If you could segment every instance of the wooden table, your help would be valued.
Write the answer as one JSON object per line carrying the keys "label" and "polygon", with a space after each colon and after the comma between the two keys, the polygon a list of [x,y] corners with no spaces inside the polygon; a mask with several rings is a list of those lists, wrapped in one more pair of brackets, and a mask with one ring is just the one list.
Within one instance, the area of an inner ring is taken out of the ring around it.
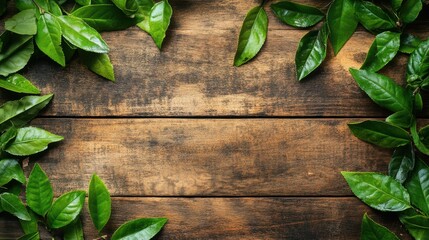
{"label": "wooden table", "polygon": [[[246,12],[258,3],[254,1],[237,1],[171,0],[174,15],[168,37],[160,53],[148,35],[136,27],[123,31],[102,34],[111,48],[110,57],[115,67],[117,82],[111,83],[92,74],[76,60],[64,69],[47,60],[37,60],[23,73],[46,93],[56,93],[53,102],[33,124],[65,137],[63,142],[52,145],[48,151],[31,158],[42,166],[50,176],[56,196],[74,189],[87,189],[91,175],[96,172],[106,183],[113,197],[112,219],[105,232],[110,234],[124,221],[140,217],[168,217],[169,221],[158,239],[359,239],[361,217],[365,212],[393,229],[397,234],[406,234],[393,215],[383,215],[371,210],[354,197],[340,174],[341,170],[386,172],[391,152],[363,143],[352,136],[346,123],[371,118],[384,118],[389,114],[377,106],[358,88],[348,72],[349,67],[360,67],[374,37],[360,28],[338,56],[334,57],[331,50],[321,69],[300,84],[295,78],[294,57],[299,40],[308,30],[297,30],[280,23],[267,8],[270,22],[267,42],[255,60],[239,68],[232,66],[239,31]],[[406,56],[401,54],[384,73],[402,82]],[[8,219],[0,221],[0,238],[18,237],[18,222]],[[97,234],[85,209],[84,224],[88,239],[96,238]],[[417,35],[427,37],[427,28],[417,23],[413,28]],[[329,1],[301,0],[301,2],[324,7]],[[13,95],[2,93],[2,100],[11,99]],[[33,160],[25,172],[30,170]]]}

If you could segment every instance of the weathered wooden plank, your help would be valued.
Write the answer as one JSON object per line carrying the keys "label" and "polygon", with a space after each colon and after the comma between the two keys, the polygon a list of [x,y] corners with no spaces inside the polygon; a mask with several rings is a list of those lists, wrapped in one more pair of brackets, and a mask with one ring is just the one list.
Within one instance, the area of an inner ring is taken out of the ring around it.
{"label": "weathered wooden plank", "polygon": [[32,123],[64,136],[65,140],[45,153],[31,158],[38,161],[51,178],[56,192],[63,192],[78,188],[86,188],[92,174],[97,173],[105,180],[113,195],[120,196],[253,196],[352,195],[340,173],[341,170],[372,171],[386,172],[390,156],[390,150],[383,150],[362,142],[351,135],[345,123],[355,120],[347,119],[220,119],[214,120],[198,119],[39,119]]}
{"label": "weathered wooden plank", "polygon": [[[408,239],[404,229],[399,225],[399,221],[392,215],[376,213],[354,198],[114,198],[113,203],[112,219],[105,229],[105,233],[110,234],[120,225],[127,220],[143,217],[168,217],[169,221],[157,239],[348,239],[359,239],[361,218],[365,212],[403,236],[402,239]],[[6,221],[2,220],[0,224],[0,238],[19,237],[18,224],[11,220]],[[87,234],[87,239],[97,238],[97,234],[85,211],[84,218],[84,227]]]}

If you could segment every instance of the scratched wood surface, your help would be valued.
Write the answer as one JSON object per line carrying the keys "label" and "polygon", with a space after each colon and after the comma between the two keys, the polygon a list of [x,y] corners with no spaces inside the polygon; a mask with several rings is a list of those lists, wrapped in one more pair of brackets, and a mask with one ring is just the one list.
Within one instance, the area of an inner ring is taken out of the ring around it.
{"label": "scratched wood surface", "polygon": [[[27,175],[36,160],[45,169],[51,179],[56,196],[74,189],[87,189],[90,176],[96,172],[105,182],[114,197],[112,220],[105,230],[109,236],[122,222],[139,217],[168,217],[169,221],[158,239],[359,239],[360,222],[365,211],[407,240],[405,232],[393,215],[384,215],[371,210],[353,196],[339,172],[344,170],[386,172],[391,152],[359,141],[350,134],[346,123],[369,118],[373,119],[386,117],[388,113],[371,102],[358,88],[348,73],[350,67],[360,67],[374,37],[360,27],[338,56],[329,53],[328,59],[317,72],[301,83],[295,80],[294,56],[299,40],[309,29],[299,30],[280,24],[266,6],[270,21],[268,39],[259,56],[248,64],[238,68],[232,66],[238,33],[246,12],[257,5],[257,1],[241,1],[171,0],[175,15],[163,49],[160,53],[148,35],[136,27],[125,31],[102,33],[111,48],[110,58],[115,66],[116,83],[107,82],[91,73],[75,59],[64,69],[45,59],[36,59],[22,72],[46,93],[56,93],[53,102],[32,124],[66,137],[63,142],[52,145],[48,151],[31,157],[29,165],[25,167]],[[17,222],[5,215],[0,215],[0,239],[12,239],[21,235]],[[401,83],[404,75],[406,56],[402,54],[383,72]],[[427,36],[428,16],[423,16],[410,30],[422,38]],[[83,218],[88,240],[98,237],[85,210]],[[298,2],[325,7],[329,1],[299,0]],[[0,103],[18,97],[0,90]]]}

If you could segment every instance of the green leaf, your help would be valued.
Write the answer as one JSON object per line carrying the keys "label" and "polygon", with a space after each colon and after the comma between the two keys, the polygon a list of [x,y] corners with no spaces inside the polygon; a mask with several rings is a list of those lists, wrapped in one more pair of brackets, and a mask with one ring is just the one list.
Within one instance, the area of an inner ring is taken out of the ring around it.
{"label": "green leaf", "polygon": [[17,160],[11,159],[5,159],[0,161],[0,186],[2,186],[8,183],[13,179],[23,184],[25,184],[26,180],[25,176],[21,167]]}
{"label": "green leaf", "polygon": [[59,64],[64,67],[65,65],[65,56],[61,46],[61,26],[54,16],[48,13],[40,15],[38,19],[37,24],[38,31],[35,37],[35,41],[39,49],[53,60]]}
{"label": "green leaf", "polygon": [[418,134],[422,143],[427,146],[429,146],[429,125],[428,125],[424,127],[419,130]]}
{"label": "green leaf", "polygon": [[26,197],[28,206],[36,213],[41,216],[45,216],[52,204],[53,198],[53,190],[50,182],[48,177],[38,164],[36,163],[33,169],[30,174],[26,190]]}
{"label": "green leaf", "polygon": [[60,228],[66,226],[75,220],[80,213],[82,209],[84,203],[85,197],[85,191],[72,191],[61,196],[55,201],[50,209],[47,214],[47,220],[48,226],[55,229]]}
{"label": "green leaf", "polygon": [[406,189],[401,184],[391,177],[375,173],[357,172],[341,172],[354,194],[365,203],[371,207],[380,211],[399,212],[411,208],[409,195]]}
{"label": "green leaf", "polygon": [[386,118],[386,122],[390,123],[397,126],[404,128],[408,128],[411,126],[413,119],[413,115],[409,112],[406,110],[402,110],[404,111],[401,111],[394,113]]}
{"label": "green leaf", "polygon": [[127,222],[121,226],[116,230],[112,236],[111,240],[141,239],[142,240],[150,239],[156,235],[160,231],[167,221],[167,218],[142,218]]}
{"label": "green leaf", "polygon": [[84,240],[84,235],[81,221],[79,217],[77,217],[73,222],[65,227],[64,228],[64,240]]}
{"label": "green leaf", "polygon": [[429,148],[421,141],[418,131],[417,133],[417,128],[416,123],[414,120],[413,123],[411,126],[410,130],[411,134],[414,144],[419,151],[426,155],[429,155]]}
{"label": "green leaf", "polygon": [[49,0],[48,2],[49,12],[56,16],[62,16],[63,14],[61,8],[58,4],[57,1],[55,1]]}
{"label": "green leaf", "polygon": [[6,80],[0,79],[0,88],[4,88],[4,89],[18,93],[36,94],[40,94],[40,90],[36,87],[28,80],[26,78],[19,74],[12,74],[14,75],[10,75]]}
{"label": "green leaf", "polygon": [[82,20],[73,16],[69,15],[70,16],[62,16],[57,18],[61,25],[62,29],[62,33],[65,39],[75,46],[79,48],[90,52],[103,53],[108,53],[109,49],[107,45],[104,41],[99,33],[94,29],[87,24]]}
{"label": "green leaf", "polygon": [[424,41],[419,44],[418,48],[413,51],[410,56],[407,67],[407,71],[406,78],[407,76],[407,81],[410,85],[414,87],[418,87],[418,86],[422,81],[429,73],[429,39],[425,41]]}
{"label": "green leaf", "polygon": [[91,0],[75,0],[79,5],[86,6],[91,4]]}
{"label": "green leaf", "polygon": [[403,53],[411,54],[414,50],[418,48],[418,47],[422,41],[422,40],[415,36],[411,34],[404,34],[404,32],[401,36],[401,43],[399,51]]}
{"label": "green leaf", "polygon": [[247,14],[244,21],[240,32],[237,49],[234,60],[234,65],[239,66],[247,62],[257,55],[264,43],[266,39],[268,27],[268,19],[267,15],[265,11],[262,7],[258,6],[250,10]]}
{"label": "green leaf", "polygon": [[374,102],[380,106],[385,108],[393,112],[398,112],[404,110],[412,112],[412,99],[410,93],[406,90],[400,86],[395,83],[395,81],[386,76],[365,70],[350,69],[350,72],[355,80],[359,86]]}
{"label": "green leaf", "polygon": [[396,11],[399,10],[400,6],[401,7],[403,0],[390,0],[391,5],[392,9]]}
{"label": "green leaf", "polygon": [[34,51],[34,47],[32,39],[32,36],[24,35],[18,35],[7,32],[2,35],[0,39],[3,43],[3,47],[0,53],[0,75],[7,76],[20,70],[25,67]]}
{"label": "green leaf", "polygon": [[376,37],[370,48],[365,61],[361,68],[369,71],[376,72],[380,70],[390,62],[396,55],[400,47],[400,33],[388,32],[389,31],[378,34]]}
{"label": "green leaf", "polygon": [[22,183],[18,181],[14,180],[12,180],[7,184],[3,186],[0,189],[0,194],[5,192],[13,194],[17,196],[20,196],[22,188]]}
{"label": "green leaf", "polygon": [[316,69],[317,69],[326,57],[327,49],[327,40],[329,35],[326,23],[319,31],[311,31],[304,36],[301,40],[298,47],[295,58],[297,78],[301,80],[307,76]]}
{"label": "green leaf", "polygon": [[355,9],[353,0],[334,0],[331,4],[327,14],[327,21],[330,31],[330,38],[335,55],[338,53],[348,40],[353,34],[358,24],[358,20],[355,16]]}
{"label": "green leaf", "polygon": [[411,199],[411,203],[423,212],[429,215],[429,168],[420,160],[418,160],[414,169],[411,174],[409,180],[404,184],[409,193]]}
{"label": "green leaf", "polygon": [[410,138],[408,132],[401,128],[382,121],[365,121],[363,122],[353,123],[349,123],[348,125],[354,136],[362,140],[376,145],[380,147],[387,148],[393,148],[406,145],[406,144],[410,143]]}
{"label": "green leaf", "polygon": [[388,13],[384,11],[384,10],[373,3],[368,1],[357,1],[357,6],[356,15],[362,25],[368,30],[372,32],[381,32],[387,30],[395,29],[396,25],[395,21],[390,17]]}
{"label": "green leaf", "polygon": [[40,238],[39,233],[37,232],[32,232],[34,233],[30,233],[23,236],[17,239],[20,240],[39,240]]}
{"label": "green leaf", "polygon": [[111,211],[111,201],[109,192],[107,188],[103,182],[95,173],[92,177],[89,188],[88,204],[89,208],[90,215],[96,229],[100,232],[104,227],[107,223],[110,217]]}
{"label": "green leaf", "polygon": [[138,14],[137,14],[139,18],[143,18],[146,22],[146,19],[150,14],[152,8],[155,4],[153,0],[136,0],[138,7]]}
{"label": "green leaf", "polygon": [[52,93],[48,95],[40,96],[28,96],[24,97],[19,100],[15,101],[9,101],[4,104],[0,108],[0,131],[3,131],[7,129],[12,126],[20,127],[25,125],[31,120],[49,103],[53,96]]}
{"label": "green leaf", "polygon": [[377,223],[370,218],[369,218],[367,214],[365,213],[362,220],[361,231],[361,240],[399,240],[399,238],[387,228]]}
{"label": "green leaf", "polygon": [[422,97],[420,93],[416,93],[414,96],[414,112],[416,113],[420,113],[423,109],[423,101]]}
{"label": "green leaf", "polygon": [[24,10],[9,18],[5,21],[5,29],[12,32],[23,35],[35,35],[37,31],[36,23],[35,10],[33,9],[27,9],[29,10]]}
{"label": "green leaf", "polygon": [[134,19],[131,18],[126,15],[119,9],[115,5],[111,4],[101,4],[99,5],[90,5],[79,8],[72,12],[71,15],[80,18],[85,21],[88,25],[92,27],[98,31],[108,31],[123,30],[128,28],[132,26],[136,23]]}
{"label": "green leaf", "polygon": [[19,156],[26,156],[34,154],[43,151],[47,149],[49,143],[57,142],[63,140],[63,137],[53,134],[45,130],[39,128],[33,127],[27,127],[19,129],[16,137],[12,143],[4,150],[12,155]]}
{"label": "green leaf", "polygon": [[36,9],[36,5],[34,4],[32,0],[15,0],[16,8],[21,11],[29,9],[34,9],[34,10]]}
{"label": "green leaf", "polygon": [[388,168],[389,174],[392,177],[402,184],[403,183],[407,180],[408,176],[413,169],[414,169],[415,161],[415,157],[414,150],[410,144],[407,145],[402,147],[396,148],[394,152]]}
{"label": "green leaf", "polygon": [[30,234],[36,232],[38,232],[38,219],[36,215],[31,209],[27,207],[27,210],[31,218],[32,219],[28,221],[20,220],[19,221],[22,229],[25,234]]}
{"label": "green leaf", "polygon": [[299,27],[304,28],[313,26],[322,20],[326,16],[323,12],[318,9],[313,7],[287,1],[277,2],[278,3],[271,4],[271,9],[278,19],[285,23],[294,27]]}
{"label": "green leaf", "polygon": [[167,0],[163,0],[155,4],[152,8],[150,13],[148,17],[148,25],[149,29],[148,33],[150,34],[158,48],[161,49],[163,41],[166,35],[170,22],[173,12],[172,8]]}
{"label": "green leaf", "polygon": [[410,23],[414,21],[418,16],[419,14],[422,9],[422,1],[420,0],[405,0],[400,9],[399,10],[399,18],[405,23]]}
{"label": "green leaf", "polygon": [[112,0],[112,1],[122,12],[128,16],[130,16],[136,13],[137,13],[138,9],[139,9],[136,1],[134,0]]}
{"label": "green leaf", "polygon": [[[0,136],[0,152],[4,150],[15,137],[16,137],[17,133],[17,129],[14,127],[10,127],[9,129]],[[1,187],[1,183],[0,185]]]}
{"label": "green leaf", "polygon": [[31,216],[30,216],[21,200],[20,201],[19,197],[11,193],[3,193],[1,194],[0,195],[0,200],[2,209],[7,212],[13,215],[22,220],[29,221],[31,220]]}
{"label": "green leaf", "polygon": [[82,51],[79,51],[79,54],[83,63],[92,71],[97,74],[109,80],[114,81],[115,81],[114,71],[113,66],[108,55],[106,54],[94,53]]}
{"label": "green leaf", "polygon": [[400,212],[399,218],[402,223],[406,228],[411,235],[412,236],[417,240],[424,240],[429,239],[429,217],[419,214],[414,210],[410,209],[401,213]]}

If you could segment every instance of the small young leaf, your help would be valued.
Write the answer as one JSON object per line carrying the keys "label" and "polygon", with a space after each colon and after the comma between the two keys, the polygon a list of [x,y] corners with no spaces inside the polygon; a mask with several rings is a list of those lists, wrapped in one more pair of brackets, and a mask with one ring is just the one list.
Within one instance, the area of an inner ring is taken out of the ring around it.
{"label": "small young leaf", "polygon": [[391,177],[375,173],[355,172],[341,172],[343,176],[346,180],[354,194],[365,203],[371,207],[380,211],[399,212],[411,208],[410,201],[410,197],[406,189],[401,184]]}
{"label": "small young leaf", "polygon": [[349,123],[348,125],[354,136],[362,140],[376,145],[385,148],[393,148],[406,145],[406,144],[410,143],[410,137],[407,131],[401,128],[382,121],[366,121],[362,122],[354,123]]}
{"label": "small young leaf", "polygon": [[138,219],[127,222],[119,227],[112,236],[111,240],[139,239],[143,240],[150,239],[156,235],[160,231],[167,221],[167,218],[141,218],[143,219]]}
{"label": "small young leaf", "polygon": [[20,201],[19,197],[13,194],[9,193],[4,193],[0,194],[0,200],[2,209],[7,212],[13,215],[22,220],[29,221],[31,220],[31,216],[30,216],[21,200]]}
{"label": "small young leaf", "polygon": [[409,128],[411,125],[413,120],[413,116],[409,111],[405,110],[401,111],[394,113],[386,118],[386,122],[390,123],[397,126],[404,128]]}
{"label": "small young leaf", "polygon": [[298,47],[295,58],[297,76],[298,80],[301,80],[307,76],[316,69],[317,69],[326,57],[327,49],[327,40],[329,35],[326,23],[319,31],[311,31],[304,36],[301,40]]}
{"label": "small young leaf", "polygon": [[109,80],[114,81],[115,81],[114,71],[113,66],[108,55],[106,54],[95,53],[87,52],[80,50],[79,54],[83,63],[92,71],[97,74]]}
{"label": "small young leaf", "polygon": [[290,25],[294,27],[300,27],[304,28],[313,26],[322,20],[326,16],[323,12],[316,8],[287,1],[283,1],[281,2],[275,3],[270,6],[273,12],[277,17],[280,20],[286,24]]}
{"label": "small young leaf", "polygon": [[405,23],[410,23],[414,21],[418,16],[423,7],[422,2],[421,0],[405,0],[400,9],[399,10],[399,18]]}
{"label": "small young leaf", "polygon": [[[0,136],[0,151],[3,151],[16,136],[17,134],[17,129],[14,127],[10,127],[9,129]],[[0,185],[1,187],[1,183]]]}
{"label": "small young leaf", "polygon": [[388,13],[384,11],[384,10],[373,3],[368,1],[356,1],[357,7],[356,14],[358,18],[360,23],[368,30],[372,32],[381,32],[387,30],[395,29],[396,25],[395,21],[390,17]]}
{"label": "small young leaf", "polygon": [[54,229],[60,228],[66,226],[76,219],[76,218],[80,213],[82,209],[84,203],[85,197],[85,191],[72,191],[61,196],[54,202],[52,206],[49,210],[47,214],[47,220],[48,226]]}
{"label": "small young leaf", "polygon": [[429,215],[429,167],[420,160],[418,160],[414,169],[411,174],[409,180],[404,184],[409,193],[411,199],[411,203],[423,212]]}
{"label": "small young leaf", "polygon": [[409,209],[409,210],[403,212],[399,214],[399,218],[401,222],[412,236],[417,240],[424,240],[429,239],[429,217],[422,215],[418,213],[414,210],[413,209]]}
{"label": "small young leaf", "polygon": [[415,36],[411,34],[407,34],[403,33],[401,36],[401,43],[399,51],[403,53],[411,54],[414,50],[418,48],[418,47],[422,41],[422,40]]}
{"label": "small young leaf", "polygon": [[369,218],[367,214],[365,213],[362,220],[361,231],[361,240],[400,240],[397,236],[388,229],[385,227],[377,223],[370,218]]}
{"label": "small young leaf", "polygon": [[35,41],[40,50],[48,56],[53,60],[59,64],[64,67],[65,65],[65,58],[64,53],[61,47],[61,26],[54,16],[48,13],[44,13],[46,14],[42,14],[38,17],[37,26],[38,29],[37,34],[35,37]]}
{"label": "small young leaf", "polygon": [[6,80],[0,79],[0,88],[3,88],[7,90],[19,93],[36,94],[40,94],[40,90],[36,87],[28,80],[26,78],[19,74],[12,74],[14,75],[10,75]]}
{"label": "small young leaf", "polygon": [[25,234],[30,234],[36,232],[38,232],[38,220],[37,216],[32,210],[27,207],[27,210],[32,220],[26,221],[19,219],[20,224],[22,229]]}
{"label": "small young leaf", "polygon": [[134,0],[112,0],[112,1],[122,12],[128,16],[130,16],[138,12],[139,6],[138,6],[136,1]]}
{"label": "small young leaf", "polygon": [[149,29],[149,33],[152,37],[157,47],[161,49],[163,41],[166,35],[167,29],[168,29],[173,12],[172,8],[168,1],[169,0],[164,0],[157,3],[153,6],[149,15],[148,23]]}
{"label": "small young leaf", "polygon": [[53,198],[53,190],[50,182],[48,177],[38,164],[36,163],[33,169],[30,174],[26,190],[26,197],[28,206],[36,213],[41,216],[45,216],[52,204]]}
{"label": "small young leaf", "polygon": [[378,34],[376,37],[370,48],[367,56],[364,63],[361,68],[362,69],[374,72],[376,72],[380,70],[392,60],[396,55],[400,47],[400,33],[388,32],[389,31]]}
{"label": "small young leaf", "polygon": [[246,16],[244,21],[240,32],[236,54],[234,60],[234,65],[239,66],[247,62],[257,55],[260,50],[265,42],[267,34],[268,26],[268,19],[267,15],[265,11],[262,7],[258,6],[250,10]]}
{"label": "small young leaf", "polygon": [[69,15],[70,16],[61,16],[57,18],[59,21],[62,29],[62,33],[65,39],[75,46],[79,48],[90,52],[103,53],[108,53],[109,49],[107,45],[98,32],[87,24],[82,20],[73,16]]}
{"label": "small young leaf", "polygon": [[335,55],[338,53],[348,40],[353,34],[358,25],[358,21],[355,15],[355,9],[353,0],[334,0],[331,4],[327,14],[327,21],[330,31],[330,38]]}
{"label": "small young leaf", "polygon": [[12,180],[15,180],[23,184],[25,184],[26,180],[25,176],[21,167],[18,162],[18,161],[11,159],[4,159],[0,161],[0,186],[2,186],[8,183]]}
{"label": "small young leaf", "polygon": [[110,217],[111,211],[111,201],[109,192],[107,188],[103,182],[95,173],[92,177],[89,188],[88,204],[89,208],[90,215],[96,229],[100,232],[104,227],[107,223]]}
{"label": "small young leaf", "polygon": [[16,137],[12,143],[4,150],[12,155],[19,156],[26,156],[34,154],[46,150],[49,143],[57,142],[63,140],[63,137],[53,134],[45,130],[39,128],[31,127],[19,128]]}
{"label": "small young leaf", "polygon": [[[8,32],[4,33],[0,39],[3,43],[2,51],[0,53],[0,75],[7,76],[20,70],[25,67],[34,51],[34,47],[32,39],[32,36],[26,35],[18,35]],[[10,36],[8,37],[3,37],[4,36]],[[7,40],[3,38],[8,38]]]}
{"label": "small young leaf", "polygon": [[40,239],[39,232],[32,232],[34,233],[30,233],[23,236],[17,239],[20,240],[38,240]]}
{"label": "small young leaf", "polygon": [[27,9],[29,10],[24,10],[18,13],[5,21],[5,29],[12,32],[23,35],[35,35],[37,31],[35,14],[35,10],[33,9]]}
{"label": "small young leaf", "polygon": [[79,217],[77,217],[74,221],[65,227],[64,228],[64,240],[84,240],[84,235],[81,221]]}
{"label": "small young leaf", "polygon": [[400,6],[401,7],[403,0],[390,0],[391,5],[392,9],[396,11],[399,10]]}
{"label": "small young leaf", "polygon": [[414,150],[410,144],[407,145],[402,147],[400,147],[396,148],[393,154],[391,161],[390,160],[388,171],[390,176],[394,178],[399,182],[402,184],[403,183],[407,180],[409,173],[414,169],[415,161],[415,157]]}
{"label": "small young leaf", "polygon": [[407,78],[407,82],[412,86],[418,87],[418,86],[421,82],[429,73],[429,39],[425,41],[424,41],[419,44],[418,48],[414,50],[410,56],[407,67],[407,72],[406,76]]}

